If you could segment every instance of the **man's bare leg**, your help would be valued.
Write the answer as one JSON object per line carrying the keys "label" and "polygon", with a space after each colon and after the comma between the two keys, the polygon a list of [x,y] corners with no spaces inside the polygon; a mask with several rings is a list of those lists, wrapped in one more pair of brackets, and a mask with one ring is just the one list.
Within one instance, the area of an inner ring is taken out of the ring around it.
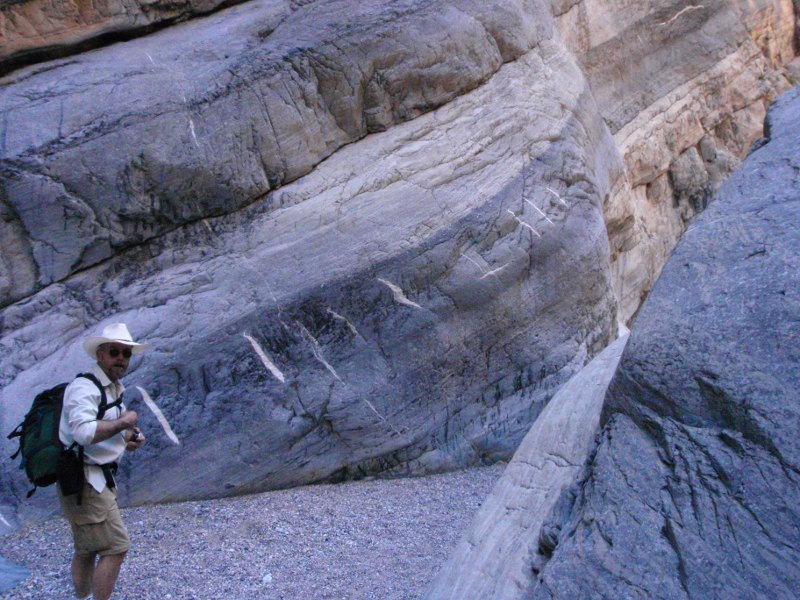
{"label": "man's bare leg", "polygon": [[81,599],[85,598],[91,593],[91,589],[95,567],[96,554],[80,555],[76,553],[73,556],[71,571],[76,597]]}
{"label": "man's bare leg", "polygon": [[121,565],[127,553],[122,553],[113,555],[101,556],[95,568],[92,588],[94,600],[109,600],[119,574]]}

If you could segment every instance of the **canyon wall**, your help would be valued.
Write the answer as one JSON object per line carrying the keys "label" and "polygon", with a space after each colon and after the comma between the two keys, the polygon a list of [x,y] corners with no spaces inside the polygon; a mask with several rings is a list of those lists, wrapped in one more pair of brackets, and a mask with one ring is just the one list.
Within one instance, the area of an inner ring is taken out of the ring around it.
{"label": "canyon wall", "polygon": [[566,0],[552,2],[562,39],[578,59],[625,163],[624,176],[616,181],[604,209],[611,248],[615,293],[620,302],[620,320],[629,321],[648,293],[681,233],[760,135],[768,104],[787,85],[775,68],[788,63],[795,57],[795,9],[790,1],[715,1],[699,3],[650,1]]}
{"label": "canyon wall", "polygon": [[767,137],[724,184],[707,211],[694,221],[670,257],[656,286],[644,304],[629,337],[619,338],[562,387],[541,413],[469,529],[425,595],[431,599],[662,598],[794,598],[800,582],[798,539],[800,532],[800,445],[795,434],[800,416],[796,391],[800,382],[800,254],[800,86],[781,96],[768,111]]}
{"label": "canyon wall", "polygon": [[575,598],[591,593],[620,596],[641,594],[656,598],[794,598],[799,585],[800,543],[800,448],[795,433],[800,422],[797,391],[800,380],[800,306],[796,300],[800,287],[800,235],[796,226],[800,218],[800,88],[795,88],[773,104],[768,117],[768,139],[725,184],[708,210],[687,230],[641,312],[605,401],[601,432],[580,483],[547,520],[553,538],[540,565],[540,574],[532,598]]}
{"label": "canyon wall", "polygon": [[[445,470],[509,457],[556,389],[616,337],[618,322],[631,319],[684,227],[761,131],[758,123],[773,96],[788,85],[779,68],[792,57],[794,10],[787,2],[676,4],[522,0],[450,2],[441,0],[288,2],[256,0],[109,46],[103,34],[75,34],[103,47],[11,71],[0,80],[0,372],[2,424],[9,432],[24,413],[35,390],[69,378],[87,365],[80,341],[110,322],[124,320],[151,348],[134,363],[126,384],[145,388],[169,419],[180,444],[171,441],[144,405],[132,399],[151,441],[124,465],[123,480],[132,471],[137,484],[122,495],[133,503],[228,495],[324,480]],[[26,482],[4,467],[0,513],[10,522],[47,503],[19,504]],[[177,3],[181,16],[215,7]]]}

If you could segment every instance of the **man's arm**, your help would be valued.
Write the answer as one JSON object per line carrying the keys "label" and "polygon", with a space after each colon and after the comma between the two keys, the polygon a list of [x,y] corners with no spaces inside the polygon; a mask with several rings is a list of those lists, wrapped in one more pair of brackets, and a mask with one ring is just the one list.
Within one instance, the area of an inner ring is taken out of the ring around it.
{"label": "man's arm", "polygon": [[123,431],[134,427],[137,419],[137,414],[133,411],[125,411],[120,418],[113,420],[97,420],[97,412],[100,401],[100,391],[94,383],[84,378],[77,378],[65,391],[63,410],[67,414],[69,427],[76,442],[84,447],[96,443],[106,440]]}
{"label": "man's arm", "polygon": [[96,427],[94,435],[90,444],[98,443],[108,439],[123,431],[133,429],[137,420],[137,413],[134,411],[125,411],[118,419],[110,420],[96,420]]}

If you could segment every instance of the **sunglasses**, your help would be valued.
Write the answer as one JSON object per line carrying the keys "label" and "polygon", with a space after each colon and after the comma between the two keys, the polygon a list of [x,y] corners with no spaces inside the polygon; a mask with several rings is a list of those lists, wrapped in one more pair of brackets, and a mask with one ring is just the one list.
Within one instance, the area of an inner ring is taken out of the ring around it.
{"label": "sunglasses", "polygon": [[106,351],[113,358],[117,357],[121,354],[126,358],[130,358],[132,355],[132,350],[128,349],[121,350],[115,347],[113,347]]}

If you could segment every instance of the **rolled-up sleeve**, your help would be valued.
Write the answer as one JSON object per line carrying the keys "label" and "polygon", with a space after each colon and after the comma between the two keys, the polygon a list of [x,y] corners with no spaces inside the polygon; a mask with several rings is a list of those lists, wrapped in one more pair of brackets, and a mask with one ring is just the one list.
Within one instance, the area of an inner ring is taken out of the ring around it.
{"label": "rolled-up sleeve", "polygon": [[101,399],[100,392],[93,382],[83,378],[77,378],[65,391],[62,409],[67,416],[67,421],[72,436],[77,443],[83,446],[87,446],[91,444],[97,428],[97,414]]}

